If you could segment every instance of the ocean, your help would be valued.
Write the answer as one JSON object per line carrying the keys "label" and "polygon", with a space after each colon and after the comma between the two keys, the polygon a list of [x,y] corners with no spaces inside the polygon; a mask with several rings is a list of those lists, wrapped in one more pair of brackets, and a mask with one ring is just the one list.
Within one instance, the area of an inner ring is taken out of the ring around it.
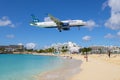
{"label": "ocean", "polygon": [[[54,70],[58,68],[63,67],[64,64],[67,63],[68,63],[66,59],[60,57],[54,56],[46,56],[38,55],[22,54],[0,54],[0,80],[36,80],[35,77],[36,75],[46,72]],[[70,64],[72,64],[71,62]]]}

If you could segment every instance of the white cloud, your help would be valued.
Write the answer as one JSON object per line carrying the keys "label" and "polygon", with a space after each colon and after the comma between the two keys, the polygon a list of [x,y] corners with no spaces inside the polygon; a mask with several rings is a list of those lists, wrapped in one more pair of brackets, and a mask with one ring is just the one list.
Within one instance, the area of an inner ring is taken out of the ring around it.
{"label": "white cloud", "polygon": [[110,33],[109,33],[103,37],[106,38],[110,39],[116,37]]}
{"label": "white cloud", "polygon": [[112,11],[116,11],[114,12],[120,11],[120,0],[109,0],[108,5],[111,7]]}
{"label": "white cloud", "polygon": [[91,20],[87,20],[89,21],[86,21],[86,26],[85,27],[90,29],[91,30],[96,26],[98,25],[94,22],[96,21]]}
{"label": "white cloud", "polygon": [[9,25],[10,27],[14,28],[15,26],[16,25],[13,24]]}
{"label": "white cloud", "polygon": [[24,45],[22,43],[18,43],[18,45]]}
{"label": "white cloud", "polygon": [[15,27],[15,26],[12,22],[12,21],[7,18],[9,17],[3,16],[0,20],[0,26],[3,26],[1,27],[6,26]]}
{"label": "white cloud", "polygon": [[120,36],[120,31],[116,34],[119,36]]}
{"label": "white cloud", "polygon": [[7,36],[6,34],[6,37],[11,39],[15,37],[16,36],[12,34],[8,34]]}
{"label": "white cloud", "polygon": [[114,30],[118,30],[119,29],[120,31],[120,0],[109,0],[108,3],[108,5],[111,9],[111,14],[110,18],[106,21],[105,26],[109,28]]}
{"label": "white cloud", "polygon": [[26,46],[27,49],[34,49],[36,46],[36,44],[34,43],[27,43]]}
{"label": "white cloud", "polygon": [[91,40],[91,36],[84,36],[82,39],[85,41],[87,41]]}
{"label": "white cloud", "polygon": [[102,10],[104,10],[108,5],[108,0],[102,4]]}

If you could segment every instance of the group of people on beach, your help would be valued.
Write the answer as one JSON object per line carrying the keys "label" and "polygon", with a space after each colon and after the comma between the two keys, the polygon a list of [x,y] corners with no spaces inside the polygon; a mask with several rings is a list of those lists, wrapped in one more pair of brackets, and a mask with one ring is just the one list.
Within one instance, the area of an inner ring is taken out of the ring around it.
{"label": "group of people on beach", "polygon": [[70,56],[63,56],[68,59],[72,59],[72,57]]}

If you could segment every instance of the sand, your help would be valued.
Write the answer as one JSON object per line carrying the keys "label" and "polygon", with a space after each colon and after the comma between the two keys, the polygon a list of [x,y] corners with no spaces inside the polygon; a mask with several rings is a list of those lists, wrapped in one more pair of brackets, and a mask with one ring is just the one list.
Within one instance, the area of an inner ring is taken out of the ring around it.
{"label": "sand", "polygon": [[[67,58],[74,59],[81,60],[82,62],[82,64],[77,66],[71,67],[75,69],[78,68],[80,69],[79,72],[76,73],[69,76],[70,77],[65,78],[66,74],[73,72],[71,71],[66,71],[62,69],[58,71],[52,71],[52,73],[51,72],[45,73],[47,74],[43,75],[47,77],[48,74],[50,76],[46,79],[43,79],[42,76],[38,76],[37,79],[40,80],[120,80],[120,54],[114,54],[114,55],[112,54],[110,58],[109,58],[107,54],[96,54],[88,55],[88,62],[86,62],[86,60],[83,55],[73,54],[74,55],[67,54],[63,54],[58,56],[67,56]],[[53,79],[49,77],[52,77],[51,74],[54,74],[54,75],[58,74],[57,76],[57,78],[59,74],[59,78]],[[63,70],[64,73],[59,73]]]}
{"label": "sand", "polygon": [[120,80],[120,63],[119,65],[120,61],[120,56],[118,55],[112,55],[111,58],[107,58],[109,57],[105,54],[103,55],[89,55],[89,58],[87,63],[83,56],[79,55],[73,55],[72,54],[73,58],[77,59],[81,59],[83,62],[80,67],[81,71],[77,74],[76,74],[69,78],[71,79],[68,80]]}

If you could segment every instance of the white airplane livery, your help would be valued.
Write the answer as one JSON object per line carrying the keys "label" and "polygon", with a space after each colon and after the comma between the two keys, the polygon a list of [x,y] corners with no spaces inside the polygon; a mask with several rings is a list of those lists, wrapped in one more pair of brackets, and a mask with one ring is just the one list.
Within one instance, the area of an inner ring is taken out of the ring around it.
{"label": "white airplane livery", "polygon": [[70,30],[70,27],[76,27],[80,28],[80,26],[85,26],[86,24],[87,23],[81,20],[67,20],[61,21],[58,19],[49,14],[48,15],[51,21],[44,22],[40,22],[39,19],[38,19],[33,15],[32,14],[33,21],[31,22],[30,23],[31,26],[35,26],[43,28],[59,28],[57,29],[61,32],[63,30]]}

